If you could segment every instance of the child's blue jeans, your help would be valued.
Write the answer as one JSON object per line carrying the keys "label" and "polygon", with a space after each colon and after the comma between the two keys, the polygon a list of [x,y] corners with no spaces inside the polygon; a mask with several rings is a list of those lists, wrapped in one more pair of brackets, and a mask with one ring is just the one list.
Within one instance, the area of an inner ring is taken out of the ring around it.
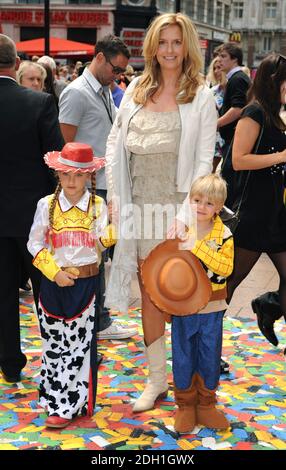
{"label": "child's blue jeans", "polygon": [[220,375],[220,362],[222,347],[222,329],[224,311],[202,314],[195,314],[184,316],[172,316],[172,343],[173,373],[175,386],[179,389],[188,389],[191,384],[193,375],[197,372],[204,380],[206,387],[212,390],[216,388],[218,384]]}

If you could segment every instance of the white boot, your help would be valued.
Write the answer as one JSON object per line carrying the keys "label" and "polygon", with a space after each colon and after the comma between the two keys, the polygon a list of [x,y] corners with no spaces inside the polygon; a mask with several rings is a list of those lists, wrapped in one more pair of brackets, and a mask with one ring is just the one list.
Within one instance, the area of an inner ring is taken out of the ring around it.
{"label": "white boot", "polygon": [[133,407],[133,411],[136,412],[145,411],[153,408],[155,401],[159,398],[164,398],[167,396],[168,386],[166,368],[166,353],[165,336],[162,336],[145,348],[145,350],[149,367],[149,376],[146,388],[140,397],[136,401]]}

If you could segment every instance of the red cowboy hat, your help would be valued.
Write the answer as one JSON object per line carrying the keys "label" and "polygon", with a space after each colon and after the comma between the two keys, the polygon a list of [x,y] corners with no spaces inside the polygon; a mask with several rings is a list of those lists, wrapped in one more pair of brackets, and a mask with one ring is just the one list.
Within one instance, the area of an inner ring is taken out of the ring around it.
{"label": "red cowboy hat", "polygon": [[47,152],[44,157],[45,163],[51,168],[57,171],[70,172],[93,172],[98,170],[105,166],[105,159],[103,158],[94,157],[93,150],[91,146],[83,143],[75,142],[66,143],[61,151],[55,151]]}
{"label": "red cowboy hat", "polygon": [[180,315],[189,315],[199,312],[209,302],[212,292],[211,283],[207,275],[198,258],[188,250],[182,250],[178,247],[182,240],[176,239],[164,241],[152,250],[141,266],[141,274],[144,286],[151,300],[160,310],[169,314]]}

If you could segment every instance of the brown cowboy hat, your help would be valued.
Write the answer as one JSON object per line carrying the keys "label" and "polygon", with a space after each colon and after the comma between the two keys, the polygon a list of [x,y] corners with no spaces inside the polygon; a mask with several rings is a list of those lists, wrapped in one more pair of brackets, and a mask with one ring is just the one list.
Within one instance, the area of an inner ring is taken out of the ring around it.
{"label": "brown cowboy hat", "polygon": [[211,283],[207,275],[198,258],[188,250],[182,250],[178,247],[182,240],[176,239],[164,241],[152,250],[141,266],[141,274],[143,283],[148,294],[152,302],[162,311],[170,314],[179,315],[187,315],[196,313],[206,306],[210,299],[212,292]]}

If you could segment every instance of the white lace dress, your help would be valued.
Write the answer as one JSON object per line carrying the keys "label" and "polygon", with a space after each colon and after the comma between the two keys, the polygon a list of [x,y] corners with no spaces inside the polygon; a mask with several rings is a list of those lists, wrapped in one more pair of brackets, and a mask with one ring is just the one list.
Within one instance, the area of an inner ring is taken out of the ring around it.
{"label": "white lace dress", "polygon": [[178,153],[181,130],[180,116],[178,111],[164,112],[154,112],[141,108],[130,121],[127,139],[127,148],[131,152],[130,167],[132,182],[132,197],[135,207],[135,221],[137,237],[138,257],[143,260],[154,247],[165,239],[167,228],[173,220],[187,194],[177,192],[176,180]]}

